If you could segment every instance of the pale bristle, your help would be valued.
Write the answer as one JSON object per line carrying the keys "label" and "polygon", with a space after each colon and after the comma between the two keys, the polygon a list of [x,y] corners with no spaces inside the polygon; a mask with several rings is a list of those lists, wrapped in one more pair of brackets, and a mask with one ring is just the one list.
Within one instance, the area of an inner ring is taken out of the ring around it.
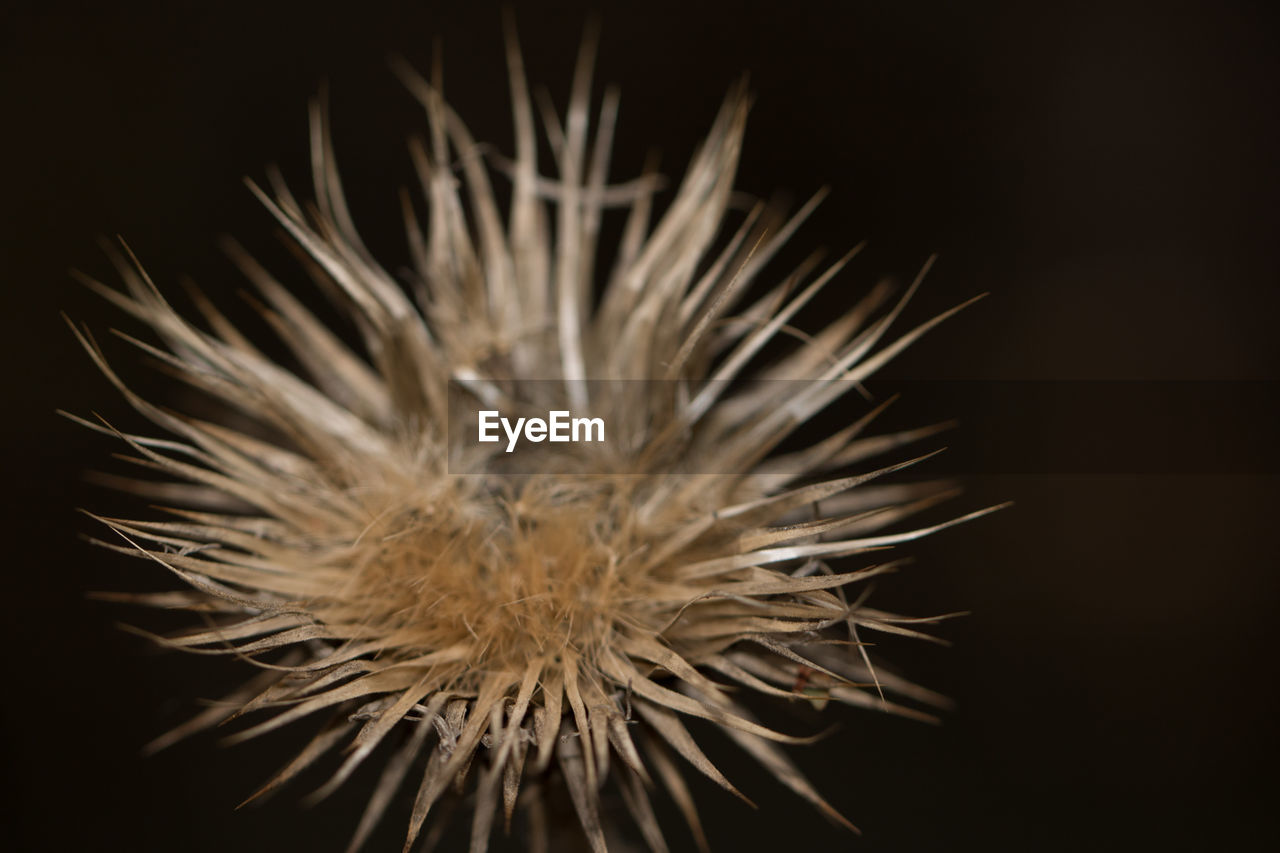
{"label": "pale bristle", "polygon": [[[158,747],[242,713],[257,721],[234,738],[249,739],[325,708],[340,714],[264,792],[331,752],[348,748],[319,797],[333,790],[395,730],[397,747],[350,845],[359,848],[402,785],[417,789],[405,850],[459,774],[476,779],[471,849],[485,850],[494,823],[508,823],[518,802],[540,809],[541,797],[519,795],[555,779],[564,782],[592,849],[606,848],[599,790],[615,779],[647,845],[666,847],[648,799],[655,779],[672,795],[702,845],[701,823],[672,753],[728,790],[737,791],[695,744],[680,718],[710,719],[782,782],[834,819],[852,828],[807,782],[778,745],[804,741],[758,724],[746,707],[752,694],[822,705],[833,701],[928,718],[928,714],[885,698],[936,705],[942,698],[874,668],[859,633],[917,634],[917,623],[866,606],[858,584],[897,567],[882,550],[980,514],[925,528],[885,531],[948,494],[946,485],[867,485],[908,463],[850,474],[850,466],[933,432],[867,437],[870,416],[807,449],[769,456],[782,441],[954,310],[894,338],[889,330],[920,281],[885,311],[885,290],[877,288],[800,345],[778,347],[797,313],[845,267],[852,253],[823,270],[810,261],[772,287],[759,287],[770,261],[819,201],[819,196],[788,218],[760,205],[735,222],[729,206],[749,108],[745,88],[733,88],[669,203],[651,227],[658,176],[606,182],[618,101],[611,91],[591,118],[591,38],[582,52],[567,116],[543,115],[559,176],[539,175],[533,104],[512,29],[508,51],[516,130],[514,159],[484,153],[435,87],[406,64],[398,72],[427,113],[429,141],[413,148],[427,212],[404,206],[416,276],[407,289],[376,263],[359,238],[343,197],[322,107],[313,108],[314,204],[300,205],[277,178],[271,193],[251,187],[308,258],[308,271],[351,315],[364,340],[355,350],[241,250],[230,252],[260,293],[263,315],[307,373],[299,376],[272,361],[198,294],[209,332],[180,317],[132,258],[117,258],[126,291],[90,284],[159,335],[164,347],[138,344],[184,380],[225,403],[228,423],[255,422],[248,431],[172,413],[131,393],[87,331],[75,332],[104,373],[169,439],[124,436],[138,462],[169,477],[153,494],[174,509],[167,520],[100,519],[124,540],[121,549],[167,567],[190,591],[118,598],[214,616],[214,624],[164,642],[177,648],[241,656],[265,667],[243,692],[156,743]],[[591,408],[609,415],[609,445],[481,451],[459,439],[458,398],[513,409]],[[605,215],[626,218],[613,269],[598,269],[597,238]],[[512,183],[509,211],[501,211],[490,182],[502,174]],[[864,554],[836,571],[828,561]]]}

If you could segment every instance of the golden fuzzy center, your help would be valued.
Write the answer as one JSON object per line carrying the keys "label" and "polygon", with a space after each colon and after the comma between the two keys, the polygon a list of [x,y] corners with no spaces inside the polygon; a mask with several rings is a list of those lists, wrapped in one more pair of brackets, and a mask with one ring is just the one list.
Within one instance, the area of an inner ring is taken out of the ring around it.
{"label": "golden fuzzy center", "polygon": [[494,501],[481,511],[470,501],[467,515],[448,505],[390,513],[371,524],[345,553],[346,579],[330,598],[323,619],[347,622],[363,637],[383,637],[389,645],[384,653],[412,659],[432,652],[463,651],[471,668],[524,670],[533,659],[569,648],[588,654],[606,639],[620,617],[630,584],[620,575],[616,531],[603,523],[599,502]]}

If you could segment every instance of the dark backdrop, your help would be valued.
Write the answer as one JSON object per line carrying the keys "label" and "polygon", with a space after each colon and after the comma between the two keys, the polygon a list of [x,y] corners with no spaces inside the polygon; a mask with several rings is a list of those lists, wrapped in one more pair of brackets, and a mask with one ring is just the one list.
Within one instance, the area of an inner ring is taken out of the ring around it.
{"label": "dark backdrop", "polygon": [[[913,612],[973,611],[942,629],[952,649],[890,642],[884,654],[959,703],[939,727],[841,711],[786,720],[793,732],[841,720],[837,734],[795,755],[833,802],[865,830],[861,840],[839,831],[727,749],[713,750],[760,811],[694,781],[716,849],[1019,850],[1256,848],[1274,835],[1276,584],[1274,406],[1277,298],[1277,34],[1262,4],[1128,3],[687,3],[647,2],[605,8],[598,78],[623,87],[615,175],[634,174],[651,146],[677,175],[730,83],[747,70],[756,96],[742,168],[743,189],[802,198],[827,183],[836,191],[795,243],[796,258],[819,243],[837,252],[865,238],[870,246],[845,277],[859,287],[886,273],[909,277],[932,251],[941,258],[908,316],[918,322],[979,291],[992,296],[939,329],[890,367],[873,391],[907,390],[899,423],[956,415],[966,425],[945,439],[957,455],[931,472],[965,474],[964,510],[1012,498],[1015,508],[913,547],[916,565],[880,585],[881,602]],[[98,330],[130,325],[69,279],[69,266],[109,278],[96,236],[123,234],[167,292],[187,273],[226,306],[242,284],[213,244],[226,231],[278,261],[271,223],[239,181],[276,161],[300,189],[306,176],[306,100],[328,79],[340,161],[367,241],[394,264],[404,257],[394,192],[411,180],[403,140],[425,122],[385,65],[393,51],[428,69],[433,38],[443,41],[446,93],[478,136],[511,147],[498,11],[488,3],[13,4],[0,16],[3,132],[4,472],[3,682],[4,834],[20,849],[231,850],[339,849],[356,822],[368,773],[317,810],[296,807],[305,783],[263,808],[232,807],[289,755],[293,735],[224,750],[206,736],[145,760],[139,748],[236,678],[236,665],[165,653],[115,627],[117,618],[163,628],[168,622],[85,599],[88,589],[145,588],[163,581],[144,565],[91,549],[76,538],[94,529],[74,508],[121,505],[81,479],[118,447],[54,416],[59,406],[135,424],[61,323],[60,310]],[[529,72],[563,106],[586,5],[516,4]],[[108,346],[143,390],[161,388],[117,341]],[[408,806],[390,814],[378,842],[396,850]],[[673,847],[688,849],[684,828],[665,805]]]}

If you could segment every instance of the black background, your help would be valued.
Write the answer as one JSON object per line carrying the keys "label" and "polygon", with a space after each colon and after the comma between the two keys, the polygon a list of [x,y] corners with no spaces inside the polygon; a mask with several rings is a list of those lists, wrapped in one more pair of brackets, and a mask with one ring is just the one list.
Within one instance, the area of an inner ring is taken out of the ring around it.
{"label": "black background", "polygon": [[[880,585],[880,602],[916,613],[974,611],[943,629],[952,649],[891,642],[885,655],[959,703],[939,727],[840,711],[785,720],[793,732],[840,720],[842,731],[795,756],[834,803],[865,830],[861,840],[834,828],[727,748],[710,751],[761,809],[754,813],[709,784],[693,783],[716,849],[966,850],[1256,849],[1275,833],[1276,466],[1214,468],[1215,445],[1264,444],[1276,423],[1268,384],[1277,377],[1277,34],[1261,3],[1018,3],[643,3],[605,7],[598,77],[623,89],[614,177],[635,174],[651,146],[677,175],[731,82],[747,70],[756,96],[739,183],[754,194],[788,191],[797,202],[824,184],[835,190],[794,248],[870,246],[847,275],[851,291],[889,273],[908,277],[932,251],[941,259],[907,317],[918,322],[979,291],[993,294],[906,353],[872,389],[887,394],[901,380],[1021,381],[1042,390],[1061,381],[1159,390],[1168,410],[1151,413],[1083,404],[1022,411],[1016,394],[946,398],[964,420],[1025,424],[999,433],[1022,462],[997,474],[973,465],[962,509],[1013,499],[1015,508],[915,546],[916,565]],[[86,600],[86,590],[160,586],[159,571],[91,549],[76,537],[94,528],[74,507],[117,508],[120,500],[83,482],[117,447],[55,416],[59,407],[137,425],[65,329],[59,310],[96,329],[135,328],[70,280],[69,266],[112,281],[95,236],[123,234],[167,292],[187,273],[225,306],[242,284],[213,243],[225,231],[277,261],[272,224],[240,182],[276,161],[300,190],[306,178],[306,101],[328,79],[339,159],[367,242],[393,266],[404,258],[395,191],[411,179],[403,141],[426,122],[384,62],[395,51],[427,70],[436,36],[444,45],[446,94],[480,138],[511,148],[499,15],[492,4],[364,3],[16,4],[0,18],[2,28],[4,393],[3,727],[5,835],[14,849],[231,850],[341,849],[359,814],[369,773],[318,809],[297,808],[304,784],[262,808],[231,809],[297,745],[295,735],[223,750],[207,735],[145,760],[140,746],[235,681],[237,665],[160,652],[114,625],[118,618],[164,628],[165,620]],[[587,5],[517,3],[529,74],[563,107]],[[118,340],[107,347],[141,390],[162,388]],[[1164,441],[1163,462],[1126,467],[1124,446]],[[406,807],[392,812],[372,849],[398,849]],[[1101,463],[1071,453],[1072,435],[1115,447]],[[690,846],[677,817],[663,805],[673,849]],[[945,441],[983,445],[983,433],[969,428]],[[1251,397],[1238,413],[1219,401],[1237,393]]]}

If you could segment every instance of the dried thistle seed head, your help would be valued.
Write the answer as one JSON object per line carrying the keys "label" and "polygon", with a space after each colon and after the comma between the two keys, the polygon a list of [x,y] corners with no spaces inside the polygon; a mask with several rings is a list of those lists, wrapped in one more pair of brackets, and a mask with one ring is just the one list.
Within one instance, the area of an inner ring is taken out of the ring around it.
{"label": "dried thistle seed head", "polygon": [[[345,204],[321,108],[313,108],[314,204],[301,205],[281,182],[257,194],[300,249],[319,290],[353,318],[363,340],[353,348],[256,263],[232,246],[232,255],[261,294],[264,316],[306,371],[298,375],[275,363],[202,297],[205,329],[178,315],[132,257],[116,259],[126,290],[90,285],[155,331],[163,346],[139,345],[188,383],[220,401],[228,415],[222,425],[173,412],[137,397],[110,367],[88,331],[75,332],[109,380],[170,438],[121,435],[140,464],[169,478],[134,487],[169,506],[167,519],[101,519],[125,544],[106,544],[165,567],[190,588],[122,599],[201,614],[213,624],[163,642],[176,648],[237,655],[262,666],[241,691],[158,741],[158,747],[241,714],[258,720],[235,736],[245,740],[326,710],[330,719],[295,762],[264,786],[261,795],[345,746],[319,796],[334,790],[385,740],[396,744],[350,845],[359,848],[399,790],[414,791],[406,850],[455,779],[474,778],[472,849],[484,850],[499,808],[507,821],[522,803],[538,828],[544,785],[565,785],[592,849],[606,848],[599,791],[615,783],[649,846],[666,849],[647,797],[659,785],[670,794],[705,847],[697,812],[678,768],[683,762],[737,794],[684,728],[684,717],[709,719],[788,787],[851,828],[805,780],[778,745],[803,741],[756,723],[744,697],[845,704],[925,717],[887,694],[928,705],[939,697],[874,667],[860,638],[863,631],[915,634],[910,621],[865,605],[864,582],[896,565],[880,551],[948,525],[903,530],[901,521],[943,497],[931,487],[871,483],[910,462],[876,468],[865,460],[932,433],[867,436],[876,408],[816,445],[769,457],[783,440],[955,309],[895,338],[890,328],[917,285],[892,304],[879,286],[802,344],[777,347],[797,312],[842,271],[853,252],[824,269],[812,261],[762,289],[770,259],[818,203],[817,197],[788,218],[764,204],[733,214],[729,203],[748,109],[744,90],[733,89],[677,189],[653,225],[657,175],[611,184],[607,160],[619,102],[611,91],[590,117],[591,40],[581,54],[567,117],[543,116],[558,175],[539,175],[533,110],[513,33],[508,54],[517,138],[513,160],[485,154],[435,87],[406,66],[400,73],[427,111],[431,145],[414,149],[425,200],[404,210],[415,270],[403,283],[383,270],[364,247]],[[477,407],[513,412],[591,409],[611,425],[604,445],[533,443],[516,448],[478,443],[467,416]],[[616,262],[595,301],[597,237],[606,214],[626,218]],[[491,183],[496,175],[511,182],[510,210],[501,212]]]}

